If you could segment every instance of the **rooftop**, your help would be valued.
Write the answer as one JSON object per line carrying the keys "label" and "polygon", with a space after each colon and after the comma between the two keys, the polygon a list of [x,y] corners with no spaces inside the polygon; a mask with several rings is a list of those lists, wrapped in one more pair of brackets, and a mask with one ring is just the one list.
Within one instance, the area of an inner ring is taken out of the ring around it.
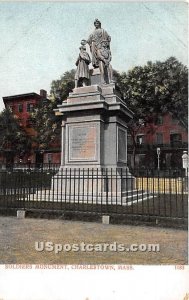
{"label": "rooftop", "polygon": [[21,94],[8,96],[2,97],[5,104],[6,101],[22,98],[22,99],[25,98],[39,98],[37,99],[46,98],[47,96],[47,92],[45,90],[41,89],[40,92],[40,94],[34,93],[36,92]]}
{"label": "rooftop", "polygon": [[33,92],[34,93],[29,93],[16,95],[8,96],[3,97],[3,100],[7,100],[17,98],[21,98],[32,97],[36,96],[34,97],[40,97],[40,98],[42,97],[38,94]]}

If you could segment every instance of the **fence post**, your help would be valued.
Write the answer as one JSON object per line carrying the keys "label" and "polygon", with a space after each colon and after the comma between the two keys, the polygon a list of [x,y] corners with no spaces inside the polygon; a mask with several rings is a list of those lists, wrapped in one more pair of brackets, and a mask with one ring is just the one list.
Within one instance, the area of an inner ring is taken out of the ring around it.
{"label": "fence post", "polygon": [[108,180],[108,170],[106,167],[105,179],[105,183],[106,189],[105,187],[106,193],[106,206],[108,212],[108,188],[109,190],[108,182],[109,178]]}
{"label": "fence post", "polygon": [[183,151],[182,160],[183,169],[185,170],[184,179],[184,190],[187,191],[188,189],[188,156],[187,151]]}

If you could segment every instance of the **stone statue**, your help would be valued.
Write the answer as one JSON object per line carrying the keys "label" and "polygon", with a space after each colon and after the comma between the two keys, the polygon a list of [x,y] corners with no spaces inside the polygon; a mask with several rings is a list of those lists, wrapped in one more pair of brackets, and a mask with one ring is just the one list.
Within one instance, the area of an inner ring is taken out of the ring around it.
{"label": "stone statue", "polygon": [[113,72],[112,67],[110,63],[111,59],[111,52],[109,48],[109,43],[106,41],[102,41],[100,46],[97,50],[97,54],[99,61],[99,67],[101,75],[101,82],[102,84],[111,83],[113,82]]}
{"label": "stone statue", "polygon": [[91,62],[90,56],[89,55],[86,50],[86,45],[85,47],[86,42],[83,40],[82,39],[81,43],[79,56],[76,62],[77,69],[75,75],[75,88],[77,88],[79,86],[84,86],[88,85],[89,79],[90,78],[89,71],[89,65]]}
{"label": "stone statue", "polygon": [[99,58],[98,49],[100,49],[101,45],[101,43],[105,41],[110,45],[111,38],[105,30],[101,28],[101,23],[97,18],[94,22],[95,29],[88,39],[87,42],[89,44],[91,53],[92,55],[92,64],[94,68],[98,68],[99,66],[100,59]]}

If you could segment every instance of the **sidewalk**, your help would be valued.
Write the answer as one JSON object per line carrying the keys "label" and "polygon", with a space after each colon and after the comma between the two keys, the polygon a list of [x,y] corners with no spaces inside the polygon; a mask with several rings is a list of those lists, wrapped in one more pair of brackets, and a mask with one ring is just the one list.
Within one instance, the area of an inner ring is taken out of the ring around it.
{"label": "sidewalk", "polygon": [[[98,223],[81,222],[60,220],[34,219],[18,219],[15,217],[0,217],[0,263],[3,264],[91,264],[154,264],[187,264],[187,231],[181,230],[177,230],[166,228],[161,228],[138,226],[114,225],[105,225]],[[57,254],[53,252],[44,251],[40,252],[35,250],[35,242],[47,242],[47,241],[59,244],[78,244],[82,242],[86,244],[113,243],[115,242],[128,245],[135,244],[160,244],[160,252],[116,252],[112,251],[102,252],[64,252],[62,251]]]}

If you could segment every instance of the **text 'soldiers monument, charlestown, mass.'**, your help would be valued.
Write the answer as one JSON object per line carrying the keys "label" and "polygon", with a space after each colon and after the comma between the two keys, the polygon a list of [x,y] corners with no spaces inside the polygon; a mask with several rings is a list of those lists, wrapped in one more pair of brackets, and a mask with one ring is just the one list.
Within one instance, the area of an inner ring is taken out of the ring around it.
{"label": "text 'soldiers monument, charlestown, mass.'", "polygon": [[[129,173],[127,169],[127,122],[133,117],[133,113],[129,110],[116,89],[116,85],[113,80],[111,61],[111,52],[110,48],[111,38],[107,31],[101,28],[101,23],[97,18],[94,22],[94,31],[89,35],[88,39],[83,39],[79,48],[79,54],[76,63],[77,68],[75,76],[75,87],[68,97],[56,110],[56,114],[59,114],[62,119],[62,147],[61,166],[58,174],[54,176],[53,181],[54,188],[57,184],[57,189],[64,190],[64,182],[58,183],[58,176],[63,174],[71,183],[66,185],[70,190],[65,193],[65,198],[67,192],[71,198],[73,186],[74,186],[74,192],[84,201],[87,193],[87,202],[90,198],[93,202],[92,194],[97,193],[94,189],[98,188],[98,194],[102,197],[106,191],[106,202],[110,183],[107,174],[111,172],[113,180],[111,178],[111,194],[119,190],[122,193],[128,189],[134,179]],[[88,187],[80,188],[80,185],[85,176],[93,177],[92,187],[89,182]],[[92,69],[88,68],[92,61]],[[127,176],[121,176],[125,172],[127,172]],[[74,173],[74,185],[72,183]],[[89,54],[86,48],[90,49]]]}

